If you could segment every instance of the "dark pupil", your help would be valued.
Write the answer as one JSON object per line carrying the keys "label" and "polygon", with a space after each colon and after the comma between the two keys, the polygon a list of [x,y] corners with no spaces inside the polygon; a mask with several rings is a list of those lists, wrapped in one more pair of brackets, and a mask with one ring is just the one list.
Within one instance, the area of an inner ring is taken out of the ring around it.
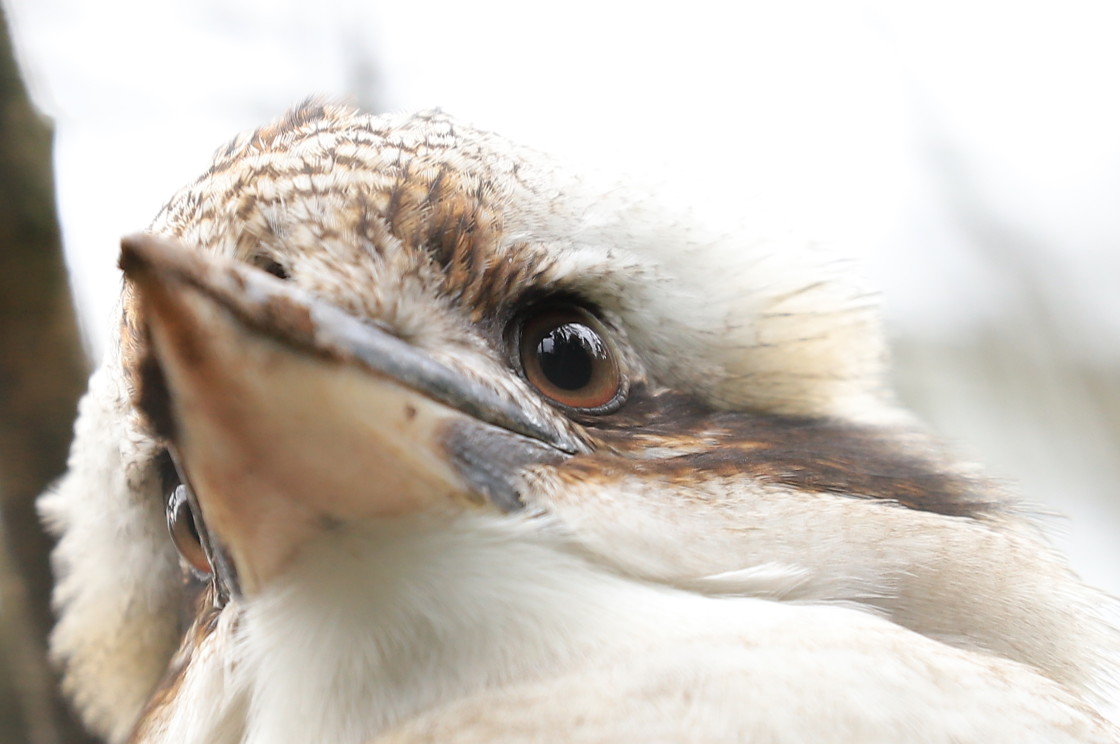
{"label": "dark pupil", "polygon": [[597,334],[586,326],[576,323],[568,323],[556,327],[543,336],[537,346],[536,351],[541,371],[550,383],[561,390],[574,391],[582,389],[591,382],[594,370],[593,364],[596,358],[601,358],[604,354],[602,343]]}

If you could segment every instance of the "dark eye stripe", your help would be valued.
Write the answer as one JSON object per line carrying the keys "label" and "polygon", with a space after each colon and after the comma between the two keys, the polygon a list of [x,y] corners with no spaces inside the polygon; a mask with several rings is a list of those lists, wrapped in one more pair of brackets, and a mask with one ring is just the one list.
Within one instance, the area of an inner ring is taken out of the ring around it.
{"label": "dark eye stripe", "polygon": [[[901,428],[862,426],[836,420],[713,410],[685,394],[668,390],[650,391],[640,386],[630,390],[627,405],[589,430],[600,444],[596,454],[570,461],[569,467],[605,467],[594,458],[627,457],[629,470],[665,480],[693,484],[707,477],[744,477],[787,486],[804,492],[825,493],[890,502],[905,508],[958,517],[976,517],[1000,511],[999,489],[984,479],[952,470],[933,441],[921,433]],[[650,450],[670,452],[679,450],[679,456],[650,458],[645,455]]]}

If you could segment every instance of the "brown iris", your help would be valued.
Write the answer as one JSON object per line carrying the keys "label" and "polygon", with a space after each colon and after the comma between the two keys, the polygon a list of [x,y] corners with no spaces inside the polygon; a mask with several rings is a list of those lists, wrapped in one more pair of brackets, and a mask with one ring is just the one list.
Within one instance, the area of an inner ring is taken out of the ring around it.
{"label": "brown iris", "polygon": [[203,546],[199,530],[184,485],[178,485],[171,494],[167,506],[167,518],[168,528],[177,550],[190,567],[201,575],[209,575],[212,569]]}
{"label": "brown iris", "polygon": [[540,393],[561,406],[587,411],[600,410],[615,401],[621,391],[622,377],[612,349],[605,337],[601,324],[587,312],[575,307],[543,307],[526,316],[522,322],[518,346],[519,359],[526,378]]}

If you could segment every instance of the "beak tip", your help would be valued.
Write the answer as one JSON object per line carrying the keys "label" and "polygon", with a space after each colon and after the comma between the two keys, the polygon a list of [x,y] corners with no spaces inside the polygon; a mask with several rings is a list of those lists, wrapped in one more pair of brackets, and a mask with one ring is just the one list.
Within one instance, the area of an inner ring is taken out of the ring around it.
{"label": "beak tip", "polygon": [[137,280],[151,266],[151,259],[150,254],[152,250],[153,236],[143,233],[132,234],[121,239],[121,250],[118,261],[118,266],[129,280]]}

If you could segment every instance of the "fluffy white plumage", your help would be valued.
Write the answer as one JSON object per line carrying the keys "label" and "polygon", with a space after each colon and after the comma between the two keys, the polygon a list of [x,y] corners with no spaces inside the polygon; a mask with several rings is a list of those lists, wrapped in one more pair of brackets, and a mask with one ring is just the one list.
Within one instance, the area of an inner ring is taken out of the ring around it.
{"label": "fluffy white plumage", "polygon": [[[438,114],[367,118],[340,107],[306,106],[279,123],[233,141],[200,179],[172,199],[150,229],[158,238],[201,251],[193,257],[170,245],[133,247],[120,345],[95,375],[81,410],[68,476],[41,504],[60,540],[55,653],[65,666],[67,688],[91,726],[112,741],[213,743],[598,741],[1116,742],[1104,700],[1115,699],[1118,640],[1114,601],[1080,583],[1008,498],[940,450],[896,406],[883,385],[884,346],[873,301],[827,252],[704,230],[634,192],[565,173],[545,158]],[[315,308],[324,301],[384,331],[551,434],[503,433],[512,445],[569,442],[540,460],[510,461],[475,432],[450,446],[436,434],[394,453],[393,411],[431,416],[433,433],[463,423],[464,413],[347,355],[334,310],[310,312],[307,327],[261,312],[268,302]],[[609,334],[630,394],[612,414],[573,412],[551,404],[510,357],[507,329],[542,296],[587,303]],[[157,462],[170,442],[195,485],[205,527],[245,586],[182,628],[182,572],[163,525],[165,502]],[[169,403],[145,403],[143,367],[147,353],[155,358]],[[245,500],[255,510],[247,528],[222,515]],[[268,564],[245,545],[285,548]],[[516,496],[516,509],[486,490],[495,482]],[[280,266],[284,284],[244,264]],[[436,485],[414,486],[426,458]],[[198,340],[208,367],[177,343]],[[151,426],[164,404],[174,424]],[[388,489],[395,463],[407,485]]]}

